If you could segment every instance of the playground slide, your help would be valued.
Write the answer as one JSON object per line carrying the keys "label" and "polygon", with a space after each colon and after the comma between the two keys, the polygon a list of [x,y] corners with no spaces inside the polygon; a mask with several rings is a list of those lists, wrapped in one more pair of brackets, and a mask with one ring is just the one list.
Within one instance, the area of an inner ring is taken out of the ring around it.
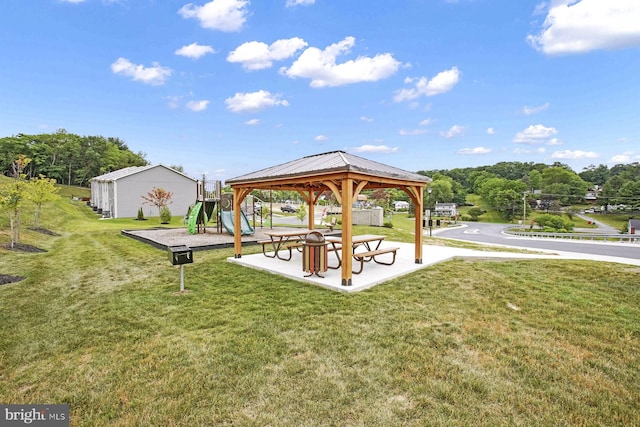
{"label": "playground slide", "polygon": [[[192,209],[189,216],[187,224],[187,229],[189,234],[196,234],[197,222],[198,217],[201,209],[202,209],[202,202],[197,202]],[[206,212],[205,215],[206,217]],[[206,223],[206,218],[205,221]]]}
{"label": "playground slide", "polygon": [[[234,211],[221,211],[221,218],[222,224],[226,230],[228,232],[233,235],[234,233]],[[244,212],[241,211],[241,234],[246,235],[253,234],[254,230],[251,226]]]}

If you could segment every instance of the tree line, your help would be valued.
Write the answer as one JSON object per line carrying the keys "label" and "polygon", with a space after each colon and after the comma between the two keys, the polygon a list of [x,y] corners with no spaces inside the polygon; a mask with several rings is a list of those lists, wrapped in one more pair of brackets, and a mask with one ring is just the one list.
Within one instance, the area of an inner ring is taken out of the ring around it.
{"label": "tree line", "polygon": [[590,165],[577,174],[568,166],[558,162],[551,165],[529,162],[502,162],[489,166],[418,171],[418,173],[432,177],[431,192],[432,205],[436,202],[453,202],[461,205],[465,204],[467,194],[472,193],[480,196],[487,205],[500,212],[504,219],[510,220],[522,216],[525,210],[537,208],[550,212],[556,212],[567,206],[584,203],[587,191],[593,191],[597,196],[597,204],[608,209],[621,206],[638,209],[640,205],[640,163],[620,164],[610,168],[605,165]]}
{"label": "tree line", "polygon": [[54,180],[60,184],[87,186],[91,178],[112,171],[131,166],[143,166],[148,164],[144,152],[133,153],[123,140],[114,137],[92,136],[80,136],[61,129],[54,133],[33,135],[19,134],[13,136],[0,138],[0,174],[11,176],[13,172],[12,168],[17,158],[21,155],[31,159],[24,174],[28,176],[36,177],[41,175]]}

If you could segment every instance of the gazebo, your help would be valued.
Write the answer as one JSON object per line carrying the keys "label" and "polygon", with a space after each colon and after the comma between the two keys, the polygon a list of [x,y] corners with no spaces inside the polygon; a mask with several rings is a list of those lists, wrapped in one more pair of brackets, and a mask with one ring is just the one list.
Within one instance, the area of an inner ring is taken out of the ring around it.
{"label": "gazebo", "polygon": [[415,205],[415,263],[422,264],[422,245],[423,241],[422,224],[424,186],[432,180],[428,177],[376,162],[341,151],[334,151],[315,155],[312,155],[227,180],[225,183],[233,189],[234,231],[234,258],[242,258],[241,217],[240,209],[242,201],[254,190],[292,190],[298,192],[308,206],[308,229],[314,229],[314,207],[320,196],[330,190],[342,207],[341,284],[349,287],[352,283],[352,264],[353,248],[351,244],[352,236],[352,227],[353,203],[362,190],[386,188],[398,188],[407,193]]}

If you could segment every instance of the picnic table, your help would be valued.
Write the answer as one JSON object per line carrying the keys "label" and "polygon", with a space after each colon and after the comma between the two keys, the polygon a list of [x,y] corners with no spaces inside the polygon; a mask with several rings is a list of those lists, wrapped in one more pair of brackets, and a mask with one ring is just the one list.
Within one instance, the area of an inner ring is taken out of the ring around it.
{"label": "picnic table", "polygon": [[[381,235],[363,234],[365,235],[356,235],[352,237],[353,254],[353,258],[360,262],[360,267],[357,271],[353,271],[354,274],[360,274],[364,267],[364,263],[372,260],[378,264],[391,265],[395,262],[397,247],[381,248],[381,244],[387,236]],[[341,260],[339,252],[339,246],[342,242],[341,237],[327,236],[325,240],[332,245],[331,251],[335,252],[338,262],[338,266],[328,266],[328,268],[337,269],[341,267]],[[393,253],[393,259],[389,262],[376,259],[376,256]],[[358,247],[363,247],[365,251],[356,252]]]}
{"label": "picnic table", "polygon": [[[276,258],[287,261],[291,260],[292,254],[292,249],[302,247],[302,242],[308,233],[313,230],[307,229],[297,229],[293,230],[264,231],[264,235],[269,235],[270,239],[257,242],[262,245],[262,250],[264,255],[270,258]],[[284,249],[288,251],[288,257],[280,255],[280,251]],[[267,253],[265,247],[269,247],[273,249],[273,253]]]}

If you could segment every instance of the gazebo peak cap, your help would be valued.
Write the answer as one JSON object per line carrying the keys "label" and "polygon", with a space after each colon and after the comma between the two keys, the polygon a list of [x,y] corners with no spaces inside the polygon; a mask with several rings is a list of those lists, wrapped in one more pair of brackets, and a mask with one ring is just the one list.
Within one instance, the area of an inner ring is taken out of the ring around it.
{"label": "gazebo peak cap", "polygon": [[299,176],[316,175],[343,171],[348,172],[358,172],[375,176],[404,179],[412,181],[427,182],[432,181],[429,177],[377,162],[339,150],[305,156],[299,159],[253,172],[248,174],[227,180],[226,184],[234,184],[245,182],[269,180]]}

